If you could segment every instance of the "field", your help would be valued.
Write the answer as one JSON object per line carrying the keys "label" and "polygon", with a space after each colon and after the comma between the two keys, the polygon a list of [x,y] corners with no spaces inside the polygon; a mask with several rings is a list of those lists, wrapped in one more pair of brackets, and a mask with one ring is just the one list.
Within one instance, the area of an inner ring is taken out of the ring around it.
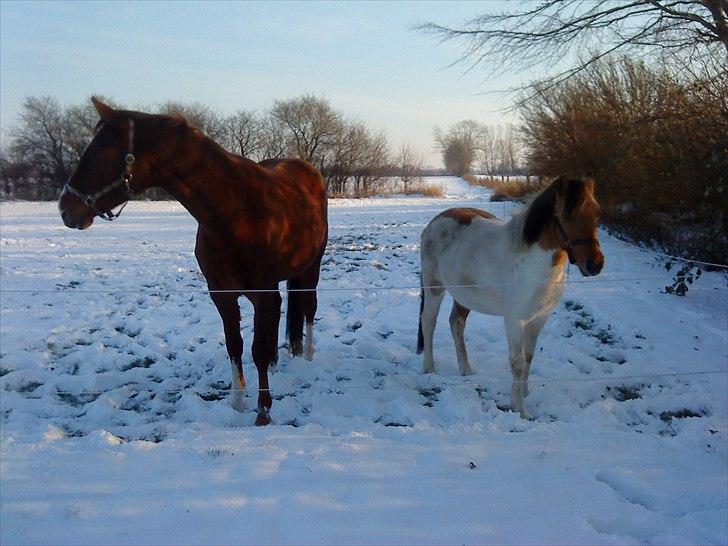
{"label": "field", "polygon": [[450,206],[478,206],[506,218],[514,204],[488,202],[489,191],[453,178],[444,180],[445,198],[395,197],[330,201],[331,237],[323,265],[314,362],[289,358],[284,348],[271,379],[274,426],[253,428],[257,379],[250,355],[252,307],[242,299],[248,413],[235,412],[229,405],[230,372],[220,320],[207,294],[193,254],[196,223],[178,203],[133,202],[116,223],[97,222],[84,233],[64,228],[53,203],[2,203],[0,210],[0,306],[1,542],[82,544],[305,543],[558,543],[593,544],[670,543],[721,544],[728,542],[727,401],[728,291],[725,274],[707,272],[683,298],[661,293],[672,278],[661,258],[600,233],[607,265],[600,276],[586,279],[572,267],[564,298],[542,332],[532,371],[528,406],[535,419],[526,422],[509,410],[510,376],[502,319],[472,314],[465,334],[476,375],[459,377],[447,320],[449,301],[444,302],[434,340],[439,373],[424,376],[415,349],[419,300],[419,233],[434,214]]}

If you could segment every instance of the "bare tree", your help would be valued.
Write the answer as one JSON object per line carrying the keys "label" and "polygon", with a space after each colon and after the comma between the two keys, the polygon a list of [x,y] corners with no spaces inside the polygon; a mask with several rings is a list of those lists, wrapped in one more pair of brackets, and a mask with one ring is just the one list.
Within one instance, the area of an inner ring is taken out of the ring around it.
{"label": "bare tree", "polygon": [[196,128],[214,140],[220,143],[224,142],[225,132],[223,120],[221,116],[209,107],[198,102],[185,103],[169,101],[159,106],[158,111],[165,114],[172,115],[178,115],[184,117],[191,126]]}
{"label": "bare tree", "polygon": [[400,180],[402,181],[404,193],[411,192],[415,185],[422,182],[422,172],[424,168],[424,160],[420,154],[408,143],[404,143],[400,147],[395,157],[395,166],[399,173]]}
{"label": "bare tree", "polygon": [[356,196],[366,196],[371,193],[373,184],[381,179],[385,168],[389,160],[389,143],[386,134],[383,132],[374,133],[369,129],[367,129],[366,137],[362,144],[362,150],[354,164],[352,173],[353,177]]}
{"label": "bare tree", "polygon": [[498,160],[497,145],[499,133],[499,126],[483,126],[481,137],[479,141],[478,154],[480,161],[480,170],[482,174],[491,175],[496,174]]}
{"label": "bare tree", "polygon": [[661,54],[666,51],[674,51],[684,55],[693,56],[716,47],[728,49],[728,0],[635,0],[613,1],[569,0],[547,0],[535,4],[527,3],[519,4],[521,9],[508,13],[485,13],[473,19],[460,28],[452,28],[431,22],[421,25],[418,29],[435,34],[443,40],[459,40],[465,44],[464,53],[454,62],[465,64],[470,69],[482,64],[498,72],[516,72],[539,65],[557,62],[572,52],[592,52],[583,56],[577,65],[547,78],[537,91],[542,92],[575,75],[605,56],[615,53],[626,55],[632,53]]}
{"label": "bare tree", "polygon": [[354,196],[368,195],[372,183],[380,177],[386,166],[388,155],[388,143],[385,133],[375,133],[362,120],[344,122],[342,129],[329,149],[329,159],[324,171],[328,186],[331,195],[343,195],[347,193],[346,185],[350,181],[354,183]]}
{"label": "bare tree", "polygon": [[264,146],[262,139],[264,128],[264,123],[255,111],[241,109],[229,116],[225,117],[222,121],[222,127],[221,144],[228,149],[244,157],[251,158],[257,157]]}
{"label": "bare tree", "polygon": [[17,161],[31,164],[36,167],[35,175],[40,194],[54,191],[62,186],[74,168],[73,155],[69,153],[67,142],[68,133],[65,127],[66,117],[62,108],[56,100],[48,95],[43,97],[29,97],[25,99],[18,123],[10,128],[9,135],[11,140],[10,153]]}
{"label": "bare tree", "polygon": [[472,166],[475,161],[483,134],[483,125],[473,120],[465,120],[453,125],[445,134],[438,126],[434,130],[434,136],[437,148],[441,151],[446,170],[456,176],[462,176],[471,172]]}
{"label": "bare tree", "polygon": [[269,115],[261,122],[260,147],[256,155],[255,159],[259,160],[268,159],[277,159],[286,156],[287,138],[286,127],[277,119]]}
{"label": "bare tree", "polygon": [[326,160],[325,154],[326,148],[334,143],[338,134],[342,129],[341,115],[332,108],[328,100],[311,95],[305,95],[299,98],[275,101],[270,114],[285,127],[288,134],[292,155],[308,161],[322,169]]}
{"label": "bare tree", "polygon": [[73,151],[75,163],[79,161],[81,156],[92,137],[94,128],[99,120],[99,115],[92,103],[90,101],[80,105],[73,105],[65,109],[64,116],[64,126],[67,134],[66,141],[67,146]]}

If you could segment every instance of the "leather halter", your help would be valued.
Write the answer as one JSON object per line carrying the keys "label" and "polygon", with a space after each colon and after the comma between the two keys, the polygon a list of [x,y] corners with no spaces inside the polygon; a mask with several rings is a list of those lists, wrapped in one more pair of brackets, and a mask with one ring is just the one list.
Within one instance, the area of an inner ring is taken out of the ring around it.
{"label": "leather halter", "polygon": [[[132,177],[132,166],[135,161],[134,150],[134,131],[135,127],[133,119],[129,119],[129,134],[128,151],[124,158],[125,165],[125,169],[118,178],[111,183],[103,187],[98,191],[92,194],[88,193],[84,193],[74,188],[70,185],[70,181],[64,185],[63,190],[73,194],[79,198],[101,218],[107,221],[111,221],[118,218],[134,193],[130,185]],[[120,186],[125,186],[127,198],[116,214],[112,210],[100,211],[96,206],[96,202],[102,197],[113,191]]]}
{"label": "leather halter", "polygon": [[553,219],[559,233],[563,239],[568,256],[571,263],[576,263],[572,256],[572,252],[577,245],[594,245],[597,247],[601,246],[597,238],[589,238],[571,239],[566,232],[558,216],[554,215]]}

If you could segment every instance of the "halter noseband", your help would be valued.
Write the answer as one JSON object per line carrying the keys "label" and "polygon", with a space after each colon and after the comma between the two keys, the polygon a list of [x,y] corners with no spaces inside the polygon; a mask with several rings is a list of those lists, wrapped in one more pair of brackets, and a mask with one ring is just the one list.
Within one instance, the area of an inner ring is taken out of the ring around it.
{"label": "halter noseband", "polygon": [[600,244],[596,238],[589,238],[571,239],[566,232],[558,216],[554,214],[554,222],[563,240],[571,262],[574,263],[571,253],[574,249],[575,246],[582,245],[594,245],[599,248]]}
{"label": "halter noseband", "polygon": [[[70,185],[70,181],[64,185],[63,190],[73,194],[79,198],[101,218],[107,221],[111,221],[118,218],[134,193],[130,185],[132,177],[132,166],[135,161],[134,150],[134,120],[129,118],[129,136],[128,151],[124,158],[125,164],[125,169],[115,181],[103,187],[98,191],[92,194],[84,193],[74,188]],[[126,187],[127,198],[117,213],[110,210],[105,211],[101,211],[96,207],[96,203],[100,198],[113,191],[120,186]]]}

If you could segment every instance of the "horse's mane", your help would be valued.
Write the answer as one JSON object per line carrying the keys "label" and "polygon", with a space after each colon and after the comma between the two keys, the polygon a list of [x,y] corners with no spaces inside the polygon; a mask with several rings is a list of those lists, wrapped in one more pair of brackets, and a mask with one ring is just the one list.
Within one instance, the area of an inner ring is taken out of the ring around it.
{"label": "horse's mane", "polygon": [[515,213],[509,223],[511,239],[514,248],[518,250],[524,250],[529,247],[538,240],[543,230],[550,222],[553,217],[555,209],[555,199],[556,191],[553,186],[549,186],[537,195],[519,211]]}
{"label": "horse's mane", "polygon": [[[511,222],[513,226],[512,236],[515,248],[528,248],[538,240],[543,231],[551,222],[555,214],[556,190],[553,183],[538,194],[520,211],[515,214]],[[568,181],[568,188],[565,195],[564,213],[567,217],[582,204],[585,198],[584,181],[576,179]]]}

